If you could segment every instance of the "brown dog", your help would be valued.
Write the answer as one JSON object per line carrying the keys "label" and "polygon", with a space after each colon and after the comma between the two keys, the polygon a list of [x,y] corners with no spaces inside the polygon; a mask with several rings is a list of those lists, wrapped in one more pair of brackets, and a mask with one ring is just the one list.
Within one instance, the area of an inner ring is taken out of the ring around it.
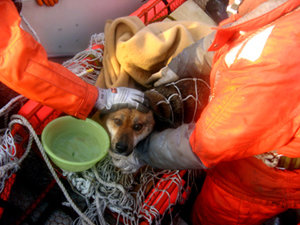
{"label": "brown dog", "polygon": [[184,123],[189,123],[197,120],[203,109],[207,103],[210,90],[209,86],[205,80],[201,79],[186,78],[181,80],[152,89],[145,92],[146,97],[148,98],[151,110],[146,114],[135,109],[124,108],[116,111],[105,114],[98,112],[92,118],[105,127],[110,136],[111,142],[110,153],[117,154],[121,156],[126,156],[130,155],[137,144],[151,133],[153,129],[160,130],[172,127],[175,128]]}
{"label": "brown dog", "polygon": [[151,133],[155,124],[153,115],[152,111],[146,112],[148,113],[143,113],[135,109],[124,108],[116,111],[105,114],[97,113],[97,115],[92,118],[101,124],[101,125],[105,127],[108,132],[110,136],[111,143],[110,150],[113,153],[121,155],[126,156],[130,155],[137,143],[143,139]]}

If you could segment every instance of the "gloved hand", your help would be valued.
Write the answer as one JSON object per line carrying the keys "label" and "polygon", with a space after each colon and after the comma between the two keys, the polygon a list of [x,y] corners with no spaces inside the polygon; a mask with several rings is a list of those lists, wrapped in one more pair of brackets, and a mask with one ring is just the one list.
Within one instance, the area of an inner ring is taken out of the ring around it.
{"label": "gloved hand", "polygon": [[166,66],[161,69],[161,70],[156,73],[152,74],[152,75],[147,81],[148,84],[150,84],[154,82],[154,87],[157,87],[168,83],[173,82],[179,79],[180,77],[171,69],[167,66]]}
{"label": "gloved hand", "polygon": [[175,129],[167,129],[161,132],[154,132],[146,139],[138,144],[138,145],[134,151],[136,151],[136,155],[140,161],[143,161],[147,164],[155,168],[166,169],[178,170],[185,169],[204,169],[205,167],[201,161],[194,153],[191,148],[189,141],[189,138],[195,126],[194,122],[190,124],[184,124]]}
{"label": "gloved hand", "polygon": [[98,98],[96,102],[95,107],[102,112],[106,112],[113,111],[118,109],[127,107],[129,108],[133,108],[143,112],[148,112],[149,110],[147,102],[147,100],[144,96],[144,93],[136,89],[123,87],[119,87],[115,88],[105,89],[98,88]]}
{"label": "gloved hand", "polygon": [[43,6],[45,4],[47,6],[53,6],[58,3],[58,0],[36,0],[37,4],[41,6]]}
{"label": "gloved hand", "polygon": [[139,143],[136,147],[131,155],[126,160],[126,157],[122,156],[118,159],[115,159],[116,164],[115,165],[123,171],[125,171],[128,173],[137,171],[143,165],[147,164],[155,168],[166,169],[173,169],[177,170],[184,169],[202,169],[206,168],[202,163],[198,157],[194,154],[191,148],[189,143],[189,139],[190,135],[194,128],[194,124],[185,124],[175,129],[167,129],[161,132],[154,132],[147,138]]}
{"label": "gloved hand", "polygon": [[133,173],[137,172],[139,168],[140,168],[145,165],[145,161],[141,160],[139,156],[138,157],[135,151],[134,151],[129,155],[128,156],[124,156],[119,154],[115,154],[115,153],[109,151],[109,153],[112,159],[114,165],[119,168],[122,172],[126,174]]}
{"label": "gloved hand", "polygon": [[210,89],[209,82],[207,82],[203,79],[199,78],[184,78],[186,79],[181,79],[172,83],[161,85],[152,89],[145,91],[145,95],[149,101],[149,105],[153,113],[154,113],[156,122],[159,124],[159,129],[170,128],[176,128],[184,123],[188,124],[197,121],[208,102],[210,93]]}

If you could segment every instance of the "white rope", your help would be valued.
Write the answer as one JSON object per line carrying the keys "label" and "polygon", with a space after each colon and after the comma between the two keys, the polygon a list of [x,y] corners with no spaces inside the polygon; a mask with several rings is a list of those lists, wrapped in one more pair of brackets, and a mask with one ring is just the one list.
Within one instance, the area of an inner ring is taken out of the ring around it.
{"label": "white rope", "polygon": [[[109,155],[107,155],[103,160],[98,163],[95,167],[86,171],[75,173],[64,171],[64,175],[74,187],[84,197],[87,202],[90,202],[86,214],[92,221],[97,221],[101,224],[108,224],[104,215],[105,209],[109,209],[110,212],[116,215],[116,224],[119,224],[120,220],[124,224],[138,225],[140,223],[141,219],[149,222],[149,224],[160,224],[163,217],[157,208],[157,204],[153,204],[145,201],[147,196],[151,200],[159,201],[162,197],[166,197],[169,204],[166,210],[167,211],[171,209],[172,205],[170,201],[170,193],[167,191],[170,186],[175,184],[178,191],[174,205],[180,200],[183,189],[181,182],[181,177],[178,171],[171,171],[167,170],[159,171],[154,171],[152,168],[148,167],[141,174],[133,176],[133,174],[124,174],[114,166]],[[82,183],[81,179],[88,180],[91,184],[87,190],[83,190],[81,185],[76,184],[77,180]],[[163,182],[168,181],[168,185],[164,187],[154,189],[154,184],[159,186]],[[74,224],[79,225],[83,224],[80,218],[74,221]],[[149,188],[155,191],[151,194],[145,192]],[[155,199],[155,196],[159,193],[161,197]],[[132,190],[137,187],[138,187],[136,191]]]}
{"label": "white rope", "polygon": [[20,124],[26,127],[29,131],[29,132],[33,137],[36,143],[38,148],[40,151],[42,156],[52,175],[55,179],[58,185],[62,191],[64,195],[74,210],[86,223],[90,225],[94,225],[94,224],[87,216],[83,214],[80,210],[75,204],[69,195],[63,184],[58,177],[48,158],[42,145],[37,135],[29,122],[23,116],[19,115],[14,115],[12,116],[12,120],[10,123],[10,127],[14,124]]}
{"label": "white rope", "polygon": [[[91,169],[78,173],[74,173],[63,171],[63,174],[78,193],[83,196],[88,204],[88,208],[84,214],[92,221],[96,221],[101,224],[106,224],[103,213],[106,208],[113,213],[117,215],[116,218],[117,225],[121,219],[123,224],[138,225],[140,220],[143,219],[153,224],[154,220],[156,224],[160,224],[162,217],[157,209],[150,205],[146,207],[145,203],[147,186],[158,181],[163,174],[169,173],[170,177],[179,172],[177,171],[167,171],[157,172],[150,168],[138,177],[139,183],[132,174],[124,174],[113,165],[110,156],[108,156]],[[71,59],[63,63],[64,66],[83,79],[92,84],[94,84],[102,67],[103,49],[99,48],[92,48],[96,45],[104,45],[104,33],[92,35],[89,47],[85,50],[77,54]],[[74,221],[74,224],[84,224],[83,218],[79,218]],[[173,179],[172,182],[178,182],[177,186],[180,186],[180,179]],[[140,185],[138,191],[132,191],[136,185]],[[155,190],[158,192],[166,192],[166,190]],[[177,195],[180,196],[181,186]],[[149,212],[146,208],[150,209]],[[169,197],[169,193],[166,193]]]}
{"label": "white rope", "polygon": [[[11,174],[15,173],[20,166],[23,161],[29,153],[32,143],[32,136],[30,135],[29,139],[28,144],[24,153],[20,159],[14,158],[10,158],[11,160],[7,162],[5,163],[7,164],[1,165],[0,169],[1,177],[1,178],[6,176],[8,179],[11,175]],[[11,148],[13,145],[14,151],[16,151],[13,138],[11,135],[10,130],[12,128],[6,130],[8,131],[8,132],[11,137],[9,137],[11,143],[9,145]],[[6,140],[4,139],[6,141],[2,142],[1,143],[1,147],[5,146],[7,139]],[[2,189],[1,191],[3,191]]]}
{"label": "white rope", "polygon": [[11,111],[18,106],[22,106],[26,99],[24,96],[20,95],[17,96],[13,98],[4,106],[0,109],[0,117],[3,116],[4,116],[4,122],[5,128],[0,129],[0,132],[5,130],[8,124],[8,120],[9,112]]}
{"label": "white rope", "polygon": [[0,155],[0,194],[4,189],[6,180],[11,177],[11,175],[17,171],[17,166],[16,162],[17,158],[15,157],[16,151],[14,143],[13,138],[9,130],[6,130],[4,134],[1,138]]}
{"label": "white rope", "polygon": [[103,45],[104,45],[105,40],[104,39],[104,33],[98,33],[100,34],[95,34],[91,36],[90,42],[88,48],[85,50],[78,53],[72,58],[69,60],[65,61],[62,65],[67,68],[81,78],[87,82],[94,85],[96,81],[102,67],[103,49],[98,47],[97,48],[93,48],[94,46]]}
{"label": "white rope", "polygon": [[[175,203],[180,199],[183,188],[181,184],[181,178],[178,171],[168,171],[170,170],[156,171],[148,166],[142,173],[137,176],[130,174],[124,174],[114,166],[109,155],[101,161],[92,169],[78,173],[74,173],[63,171],[63,174],[73,187],[80,195],[84,197],[87,203],[87,208],[84,213],[76,206],[53,168],[38,137],[30,124],[25,118],[20,115],[13,115],[9,127],[11,127],[15,124],[20,124],[24,126],[29,130],[30,138],[30,142],[27,147],[26,151],[20,160],[12,164],[5,164],[11,166],[11,168],[17,167],[27,155],[30,149],[32,140],[34,139],[52,175],[65,196],[69,204],[79,216],[73,223],[78,225],[83,224],[107,224],[104,212],[107,209],[116,215],[116,223],[122,222],[123,224],[138,225],[142,219],[146,221],[150,224],[160,224],[163,217],[155,206],[150,203],[145,202],[147,197],[154,197],[153,193],[149,196],[146,192],[159,182],[166,181],[166,180],[176,184],[178,191]],[[103,50],[99,48],[93,49],[94,44],[104,44],[104,34],[94,34],[91,39],[89,48],[79,53],[63,64],[67,68],[89,83],[94,84],[102,66],[101,62],[103,55]],[[169,203],[168,210],[171,208],[170,199],[170,193],[165,189],[154,188],[156,193],[167,195]],[[162,179],[162,175],[169,175]]]}
{"label": "white rope", "polygon": [[2,116],[10,111],[14,108],[16,104],[21,102],[27,98],[23,97],[25,96],[19,95],[13,98],[4,106],[0,109],[0,116]]}
{"label": "white rope", "polygon": [[[14,139],[11,133],[11,130],[7,128],[4,128],[0,130],[1,134],[0,139],[0,193],[4,190],[5,186],[5,181],[10,178],[12,174],[13,174],[18,170],[19,166],[20,165],[24,158],[18,159],[16,156],[16,148]],[[9,112],[17,106],[17,104],[22,104],[24,99],[26,98],[20,95],[19,95],[10,100],[7,104],[0,109],[0,117],[4,116],[5,120],[5,124],[8,124],[7,123]],[[32,139],[29,138],[29,142],[27,148],[28,149],[31,144]],[[25,153],[27,156],[26,152]]]}

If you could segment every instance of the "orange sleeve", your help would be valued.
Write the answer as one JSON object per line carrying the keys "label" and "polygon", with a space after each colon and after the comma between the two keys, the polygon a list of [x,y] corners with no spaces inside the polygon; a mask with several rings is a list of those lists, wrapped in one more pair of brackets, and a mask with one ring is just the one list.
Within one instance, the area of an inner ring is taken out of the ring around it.
{"label": "orange sleeve", "polygon": [[98,97],[98,92],[96,87],[85,82],[60,64],[48,61],[47,54],[43,47],[36,41],[25,31],[20,28],[20,18],[14,4],[9,0],[4,0],[0,2],[0,13],[1,17],[0,24],[0,81],[10,88],[30,99],[34,100],[51,107],[82,119],[85,119],[92,109]]}

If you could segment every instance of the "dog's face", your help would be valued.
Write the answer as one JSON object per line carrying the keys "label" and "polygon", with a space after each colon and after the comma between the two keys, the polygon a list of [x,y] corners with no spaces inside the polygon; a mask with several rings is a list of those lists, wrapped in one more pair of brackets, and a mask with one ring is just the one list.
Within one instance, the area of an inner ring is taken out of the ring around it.
{"label": "dog's face", "polygon": [[132,152],[137,143],[143,139],[150,134],[153,129],[154,125],[154,120],[152,110],[147,113],[143,113],[135,109],[124,108],[119,110],[100,116],[101,123],[104,125],[109,133],[111,140],[111,144],[110,151],[114,153],[122,155],[127,156]]}

